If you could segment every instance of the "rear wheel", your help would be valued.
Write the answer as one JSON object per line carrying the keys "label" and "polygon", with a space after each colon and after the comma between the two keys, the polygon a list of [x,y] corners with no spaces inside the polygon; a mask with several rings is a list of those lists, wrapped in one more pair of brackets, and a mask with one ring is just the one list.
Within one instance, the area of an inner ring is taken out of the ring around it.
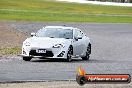
{"label": "rear wheel", "polygon": [[67,55],[67,61],[70,62],[72,61],[72,58],[73,50],[71,46],[68,50]]}
{"label": "rear wheel", "polygon": [[91,52],[91,45],[90,43],[87,47],[86,56],[81,58],[83,59],[81,60],[89,60]]}
{"label": "rear wheel", "polygon": [[29,61],[33,58],[29,57],[23,57],[23,60],[25,61]]}

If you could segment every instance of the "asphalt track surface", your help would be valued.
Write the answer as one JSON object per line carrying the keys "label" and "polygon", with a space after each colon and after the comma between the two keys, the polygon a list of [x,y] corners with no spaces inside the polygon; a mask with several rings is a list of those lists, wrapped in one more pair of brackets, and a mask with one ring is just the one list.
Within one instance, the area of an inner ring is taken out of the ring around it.
{"label": "asphalt track surface", "polygon": [[24,81],[44,81],[65,80],[75,80],[77,71],[77,69],[81,64],[88,74],[128,74],[132,75],[132,24],[114,24],[86,23],[39,23],[29,22],[31,23],[25,22],[9,22],[9,25],[21,31],[29,33],[33,31],[37,31],[37,29],[41,28],[46,25],[63,25],[75,27],[82,29],[82,31],[86,33],[91,39],[92,45],[92,53],[89,61],[82,61],[82,60],[78,58],[74,58],[72,62],[66,62],[63,60],[47,60],[33,59],[29,62],[27,62],[23,61],[21,57],[16,56],[12,57],[9,56],[4,58],[5,57],[0,57],[0,82]]}

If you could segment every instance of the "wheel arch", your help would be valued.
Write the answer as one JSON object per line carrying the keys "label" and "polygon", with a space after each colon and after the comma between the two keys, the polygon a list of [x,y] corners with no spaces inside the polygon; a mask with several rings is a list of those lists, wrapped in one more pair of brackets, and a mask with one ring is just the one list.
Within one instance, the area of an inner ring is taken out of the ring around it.
{"label": "wheel arch", "polygon": [[73,54],[73,45],[70,45],[69,48],[72,49],[72,56]]}

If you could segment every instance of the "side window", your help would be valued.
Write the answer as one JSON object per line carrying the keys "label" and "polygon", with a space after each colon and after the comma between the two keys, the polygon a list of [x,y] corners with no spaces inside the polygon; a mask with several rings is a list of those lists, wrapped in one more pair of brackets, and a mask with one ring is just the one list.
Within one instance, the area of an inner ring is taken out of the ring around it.
{"label": "side window", "polygon": [[80,36],[82,36],[83,38],[82,33],[80,30],[75,30],[75,36],[74,34],[75,37]]}
{"label": "side window", "polygon": [[81,34],[83,38],[85,35],[81,30]]}

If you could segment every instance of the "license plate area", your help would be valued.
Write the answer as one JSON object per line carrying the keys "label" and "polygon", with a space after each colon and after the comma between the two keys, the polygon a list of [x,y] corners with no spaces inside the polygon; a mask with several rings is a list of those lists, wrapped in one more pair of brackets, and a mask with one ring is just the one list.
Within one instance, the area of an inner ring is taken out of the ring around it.
{"label": "license plate area", "polygon": [[36,53],[46,53],[46,49],[38,49],[37,48]]}

